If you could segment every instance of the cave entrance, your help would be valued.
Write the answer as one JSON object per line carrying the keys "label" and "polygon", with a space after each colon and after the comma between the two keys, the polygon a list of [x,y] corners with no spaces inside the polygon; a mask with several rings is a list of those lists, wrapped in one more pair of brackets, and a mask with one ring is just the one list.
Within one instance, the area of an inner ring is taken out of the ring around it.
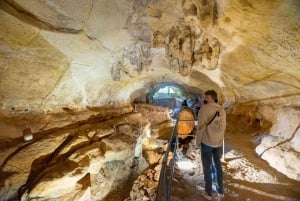
{"label": "cave entrance", "polygon": [[170,108],[173,109],[181,106],[181,105],[186,99],[188,107],[192,107],[195,102],[197,99],[201,99],[201,95],[190,92],[189,90],[182,86],[176,83],[172,82],[162,82],[164,83],[159,83],[155,85],[151,91],[149,93],[147,98],[149,103],[152,104]]}
{"label": "cave entrance", "polygon": [[187,92],[185,91],[183,87],[174,83],[158,83],[153,89],[149,96],[149,103],[174,109],[175,108],[179,106],[183,100],[185,100],[187,96]]}
{"label": "cave entrance", "polygon": [[152,90],[148,93],[147,99],[150,104],[166,107],[167,107],[173,110],[173,114],[172,112],[171,116],[174,116],[174,113],[178,112],[185,101],[186,106],[192,109],[196,115],[195,106],[200,102],[201,104],[202,98],[201,94],[199,94],[195,93],[188,89],[183,86],[173,82],[163,82],[155,85]]}

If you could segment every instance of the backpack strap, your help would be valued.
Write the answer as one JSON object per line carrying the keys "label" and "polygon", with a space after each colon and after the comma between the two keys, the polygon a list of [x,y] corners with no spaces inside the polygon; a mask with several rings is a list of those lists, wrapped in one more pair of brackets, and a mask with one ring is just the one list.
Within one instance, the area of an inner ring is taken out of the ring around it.
{"label": "backpack strap", "polygon": [[220,116],[219,110],[218,112],[217,110],[213,117],[206,125],[207,126],[214,120],[216,116]]}

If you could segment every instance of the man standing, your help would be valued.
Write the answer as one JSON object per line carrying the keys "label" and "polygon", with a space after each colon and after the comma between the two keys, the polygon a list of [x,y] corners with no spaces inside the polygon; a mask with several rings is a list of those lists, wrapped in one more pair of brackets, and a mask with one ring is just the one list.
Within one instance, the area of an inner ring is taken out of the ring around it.
{"label": "man standing", "polygon": [[222,151],[222,145],[225,131],[226,127],[226,115],[225,111],[222,106],[218,104],[217,93],[213,90],[207,90],[204,95],[204,102],[205,104],[201,106],[198,116],[198,130],[196,136],[196,145],[201,147],[201,154],[205,183],[205,192],[202,193],[207,200],[211,200],[212,196],[212,182],[211,173],[212,159],[214,162],[216,170],[217,182],[217,187],[216,189],[219,197],[224,197],[223,184],[223,173],[220,159]]}

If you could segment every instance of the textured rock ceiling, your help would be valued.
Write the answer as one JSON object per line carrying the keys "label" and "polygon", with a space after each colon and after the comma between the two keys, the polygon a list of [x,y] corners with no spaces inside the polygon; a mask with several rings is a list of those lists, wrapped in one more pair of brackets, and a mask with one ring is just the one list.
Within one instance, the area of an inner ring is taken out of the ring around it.
{"label": "textured rock ceiling", "polygon": [[96,106],[114,102],[123,103],[130,101],[130,95],[150,82],[169,80],[204,90],[208,88],[221,88],[222,94],[233,102],[268,101],[275,104],[299,106],[299,98],[300,56],[299,52],[300,6],[299,1],[249,1],[244,0],[220,1],[173,0],[97,1],[78,0],[74,1],[33,1],[10,0],[1,3],[0,17],[1,67],[0,81],[1,109],[5,112],[13,109],[26,112],[35,111],[56,111],[65,106],[82,110],[87,106]]}
{"label": "textured rock ceiling", "polygon": [[[50,114],[62,112],[66,108],[76,111],[83,111],[87,108],[105,106],[119,106],[126,105],[136,99],[142,99],[155,83],[162,81],[173,81],[188,87],[202,91],[211,88],[217,89],[221,96],[221,101],[226,107],[241,104],[252,108],[265,118],[273,122],[270,139],[263,141],[257,152],[265,155],[270,147],[283,146],[287,141],[286,150],[292,148],[299,152],[300,62],[300,0],[251,0],[108,0],[7,0],[0,2],[0,106],[1,126],[0,136],[11,136],[15,129],[13,123],[8,118],[23,115]],[[245,111],[252,115],[251,109]],[[294,120],[282,123],[286,119]],[[299,155],[294,155],[299,162]]]}

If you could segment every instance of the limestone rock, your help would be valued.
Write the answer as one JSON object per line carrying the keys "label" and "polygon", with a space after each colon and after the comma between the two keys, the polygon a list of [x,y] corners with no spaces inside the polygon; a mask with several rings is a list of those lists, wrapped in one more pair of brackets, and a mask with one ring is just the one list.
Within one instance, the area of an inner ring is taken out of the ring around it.
{"label": "limestone rock", "polygon": [[[41,135],[32,142],[23,145],[13,152],[9,149],[0,150],[2,153],[11,152],[2,162],[0,175],[3,188],[1,188],[0,195],[3,200],[7,200],[16,199],[21,196],[23,201],[31,199],[44,200],[58,199],[69,200],[83,199],[92,200],[100,200],[106,196],[111,190],[124,183],[134,169],[131,169],[135,158],[141,157],[141,154],[136,155],[136,149],[141,149],[141,140],[137,140],[141,134],[138,131],[138,126],[148,125],[141,117],[139,113],[134,114],[91,125],[84,124],[76,129],[59,130],[45,136]],[[130,120],[131,133],[112,132],[111,134],[96,138],[94,137],[103,130],[114,127],[114,125],[123,123],[128,121]]]}
{"label": "limestone rock", "polygon": [[286,108],[282,108],[274,112],[274,124],[270,131],[269,135],[264,137],[261,142],[256,148],[256,152],[273,167],[282,172],[291,178],[300,181],[300,167],[299,163],[300,159],[300,155],[297,146],[299,143],[299,122],[298,118],[300,114],[299,110],[295,109]]}
{"label": "limestone rock", "polygon": [[48,1],[44,0],[43,1],[29,0],[25,2],[18,0],[7,0],[10,4],[36,18],[46,24],[57,29],[67,30],[72,32],[76,32],[82,30],[86,24],[86,21],[92,6],[92,1],[78,0],[74,1],[66,0],[61,1],[59,0]]}
{"label": "limestone rock", "polygon": [[[280,133],[288,133],[289,137],[293,136],[295,126],[288,125],[288,130],[272,118],[281,115],[280,108],[289,108],[296,111],[299,106],[300,48],[299,44],[300,36],[300,2],[296,0],[285,1],[279,0],[270,1],[266,0],[240,1],[233,0],[223,1],[201,1],[189,0],[183,1],[166,0],[102,1],[65,0],[41,1],[33,1],[8,0],[0,2],[0,114],[1,138],[20,137],[24,128],[32,128],[33,132],[44,128],[52,128],[61,123],[77,120],[71,113],[84,111],[94,108],[105,106],[127,105],[135,100],[143,100],[154,85],[159,82],[175,82],[200,93],[208,89],[216,89],[220,95],[220,100],[227,108],[239,104],[254,105],[259,108],[273,108],[276,112],[263,113],[263,118],[273,122],[273,130],[270,137],[263,140],[260,153],[268,147],[275,146],[280,150],[293,150],[298,138],[296,134],[283,147],[275,145],[282,141]],[[59,118],[55,121],[55,117],[48,114],[58,114]],[[298,178],[289,171],[290,178]],[[291,154],[296,157],[299,152],[297,150]],[[60,116],[62,110],[69,115]],[[264,153],[274,151],[275,147]],[[296,118],[299,121],[299,114]]]}
{"label": "limestone rock", "polygon": [[[33,177],[32,173],[36,175],[31,180],[39,179],[39,171],[40,171],[48,166],[49,160],[53,151],[59,147],[59,145],[63,143],[63,141],[67,139],[68,134],[66,133],[59,136],[49,136],[46,138],[38,141],[34,143],[30,143],[23,146],[18,150],[9,155],[8,160],[3,163],[1,167],[1,177],[4,178],[2,183],[3,187],[0,192],[1,196],[4,200],[17,199],[18,192],[23,193],[21,189],[24,187],[28,187],[26,182],[27,178]],[[8,175],[7,178],[3,177],[4,175]],[[40,162],[44,160],[44,164]]]}
{"label": "limestone rock", "polygon": [[87,24],[87,32],[88,36],[94,39],[98,39],[104,47],[114,51],[120,49],[125,46],[129,43],[130,35],[126,29],[125,30],[126,25],[126,21],[129,15],[131,14],[133,7],[132,3],[124,0],[121,1],[117,0],[113,0],[111,1],[96,1],[93,3],[93,7],[89,16]]}
{"label": "limestone rock", "polygon": [[132,189],[130,193],[130,197],[124,200],[129,201],[138,201],[149,200],[154,201],[156,197],[156,191],[158,184],[158,182],[153,180],[153,177],[156,172],[155,170],[148,170],[139,176],[135,181],[133,185]]}
{"label": "limestone rock", "polygon": [[[204,68],[212,70],[217,68],[220,52],[220,43],[218,39],[208,34],[208,30],[212,29],[216,18],[216,2],[214,1],[199,2],[191,1],[186,1],[181,5],[176,4],[174,12],[181,12],[177,19],[169,19],[169,15],[173,14],[172,11],[167,10],[161,17],[154,16],[154,19],[151,19],[153,12],[159,13],[161,11],[161,7],[166,5],[174,7],[174,5],[169,5],[169,3],[174,3],[170,1],[165,1],[165,2],[157,5],[153,5],[148,11],[156,36],[167,35],[165,47],[170,66],[173,71],[179,73],[184,76],[186,76],[190,74],[193,68],[199,69]],[[169,20],[171,21],[169,29],[162,29],[158,25],[158,19]]]}
{"label": "limestone rock", "polygon": [[153,164],[155,164],[159,162],[159,161],[162,157],[162,156],[154,151],[150,150],[148,151],[146,151],[145,156],[147,160],[148,160],[150,165]]}
{"label": "limestone rock", "polygon": [[155,125],[155,124],[169,120],[170,118],[169,113],[172,111],[169,109],[164,107],[152,105],[146,104],[142,104],[136,104],[135,107],[136,111],[140,112],[143,116],[153,124]]}
{"label": "limestone rock", "polygon": [[[51,46],[48,42],[40,36],[40,30],[36,27],[29,26],[27,23],[21,21],[0,9],[1,20],[0,23],[0,49],[1,53],[0,62],[1,68],[0,81],[1,107],[6,108],[11,113],[28,114],[44,100],[49,94],[61,79],[61,75],[66,69],[68,65],[68,59],[62,53]],[[32,100],[31,103],[25,103],[24,100]],[[18,26],[11,27],[11,24],[18,24]],[[6,104],[7,100],[11,100]]]}
{"label": "limestone rock", "polygon": [[[55,128],[59,128],[65,127],[71,124],[74,126],[79,122],[94,121],[104,120],[122,115],[128,113],[132,111],[132,105],[127,105],[121,106],[120,104],[118,108],[105,106],[103,107],[88,107],[88,110],[84,111],[74,111],[68,108],[62,108],[59,113],[37,114],[29,115],[23,114],[21,115],[11,114],[11,116],[0,117],[0,127],[1,125],[0,135],[2,138],[5,137],[12,139],[22,137],[23,130],[30,128],[33,133],[44,131]],[[101,131],[97,132],[97,136],[102,136],[112,132],[111,128]],[[11,122],[15,122],[14,124]]]}

